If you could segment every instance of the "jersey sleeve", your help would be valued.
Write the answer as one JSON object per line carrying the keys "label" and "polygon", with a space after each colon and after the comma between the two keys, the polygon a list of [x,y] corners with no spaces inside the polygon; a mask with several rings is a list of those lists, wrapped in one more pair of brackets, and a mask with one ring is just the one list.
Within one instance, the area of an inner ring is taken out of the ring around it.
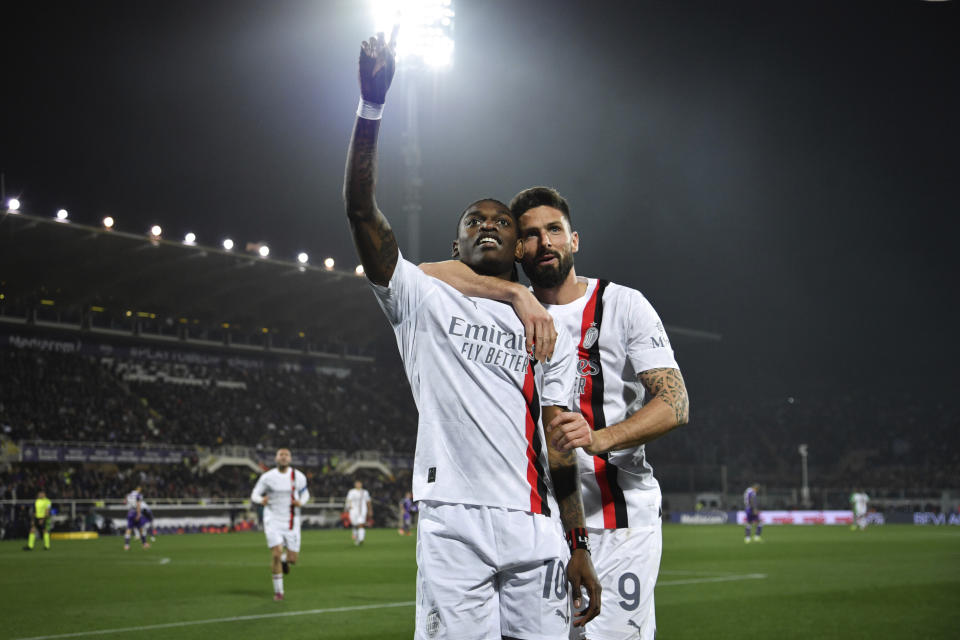
{"label": "jersey sleeve", "polygon": [[674,368],[679,369],[668,336],[656,311],[647,299],[637,291],[631,291],[628,304],[628,313],[625,320],[626,356],[637,373],[658,368]]}
{"label": "jersey sleeve", "polygon": [[415,313],[422,301],[433,289],[430,278],[415,265],[404,259],[402,255],[398,255],[398,260],[390,281],[386,286],[370,283],[378,302],[393,327],[401,324]]}
{"label": "jersey sleeve", "polygon": [[541,394],[541,406],[563,406],[569,408],[573,397],[577,375],[577,351],[572,337],[564,327],[560,326],[557,329],[557,339],[555,344],[553,357],[544,365],[543,388]]}
{"label": "jersey sleeve", "polygon": [[264,475],[261,475],[252,491],[251,496],[251,502],[259,504],[266,492],[266,484],[264,479]]}
{"label": "jersey sleeve", "polygon": [[302,506],[308,503],[311,497],[308,489],[306,477],[303,473],[298,471],[298,484],[300,485],[297,491],[297,498]]}

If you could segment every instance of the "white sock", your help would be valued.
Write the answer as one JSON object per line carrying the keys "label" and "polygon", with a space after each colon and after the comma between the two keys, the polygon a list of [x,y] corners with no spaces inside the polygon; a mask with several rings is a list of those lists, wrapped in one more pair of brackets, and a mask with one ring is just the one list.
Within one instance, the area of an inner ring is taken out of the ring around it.
{"label": "white sock", "polygon": [[363,542],[365,537],[365,529],[361,527],[358,531],[358,540],[359,542]]}
{"label": "white sock", "polygon": [[281,560],[282,562],[286,562],[287,560],[287,552],[285,551],[283,551],[281,556]]}
{"label": "white sock", "polygon": [[352,530],[352,536],[354,540],[356,540],[358,536],[358,529],[357,527],[353,527]]}
{"label": "white sock", "polygon": [[272,576],[273,580],[273,585],[274,593],[283,594],[283,578],[282,574],[275,574]]}

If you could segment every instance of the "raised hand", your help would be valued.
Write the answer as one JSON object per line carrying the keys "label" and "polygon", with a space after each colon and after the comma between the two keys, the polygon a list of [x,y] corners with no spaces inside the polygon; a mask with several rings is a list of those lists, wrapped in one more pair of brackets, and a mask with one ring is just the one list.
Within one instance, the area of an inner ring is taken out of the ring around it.
{"label": "raised hand", "polygon": [[515,312],[523,323],[525,328],[526,350],[537,360],[542,362],[552,357],[557,337],[557,334],[553,319],[540,302],[524,287],[519,287],[517,297],[511,302]]}
{"label": "raised hand", "polygon": [[382,31],[361,44],[361,51],[359,61],[359,78],[362,98],[366,101],[384,105],[387,91],[392,82],[396,66],[396,37],[399,27],[394,25],[389,42],[385,41]]}

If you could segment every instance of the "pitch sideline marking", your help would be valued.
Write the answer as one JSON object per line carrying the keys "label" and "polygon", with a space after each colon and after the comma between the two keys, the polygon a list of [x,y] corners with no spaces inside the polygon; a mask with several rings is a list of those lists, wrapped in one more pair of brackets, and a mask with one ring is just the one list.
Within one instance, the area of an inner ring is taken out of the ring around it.
{"label": "pitch sideline marking", "polygon": [[756,573],[754,574],[731,575],[712,577],[684,579],[682,580],[658,581],[656,586],[668,586],[692,584],[709,583],[759,579],[766,579],[768,574]]}
{"label": "pitch sideline marking", "polygon": [[413,606],[415,602],[406,602],[388,603],[372,605],[363,605],[276,613],[218,618],[130,627],[108,629],[21,638],[16,640],[48,640],[120,633],[175,628],[207,624],[275,618],[328,613],[347,612],[377,609]]}
{"label": "pitch sideline marking", "polygon": [[164,565],[170,563],[171,559],[168,557],[164,557],[160,559],[159,564]]}

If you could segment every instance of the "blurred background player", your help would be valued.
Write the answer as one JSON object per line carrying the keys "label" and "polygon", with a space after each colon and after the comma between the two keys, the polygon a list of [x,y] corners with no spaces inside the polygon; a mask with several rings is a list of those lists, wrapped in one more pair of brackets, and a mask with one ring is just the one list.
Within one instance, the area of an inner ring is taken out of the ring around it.
{"label": "blurred background player", "polygon": [[407,491],[401,505],[401,526],[398,530],[399,535],[410,535],[411,526],[412,524],[413,514],[417,512],[417,507],[412,498],[412,492]]}
{"label": "blurred background player", "polygon": [[359,546],[365,540],[365,528],[368,518],[372,518],[372,506],[371,497],[368,491],[364,489],[360,480],[354,482],[354,488],[348,491],[345,502],[345,509],[348,513],[352,529],[352,536],[355,545]]}
{"label": "blurred background player", "polygon": [[746,517],[745,534],[745,543],[751,542],[751,523],[755,523],[755,535],[752,536],[753,541],[761,542],[762,524],[759,518],[758,498],[759,484],[753,484],[745,490],[743,498]]}
{"label": "blurred background player", "polygon": [[290,566],[296,564],[300,548],[301,536],[301,507],[309,501],[310,496],[305,475],[300,471],[291,467],[292,456],[289,449],[281,448],[276,453],[276,467],[263,473],[258,480],[251,494],[251,503],[263,505],[263,523],[267,544],[271,551],[271,561],[272,577],[275,601],[284,600],[283,574],[289,573]]}
{"label": "blurred background player", "polygon": [[154,525],[154,517],[152,511],[147,503],[143,499],[141,502],[141,508],[140,531],[141,538],[145,538],[148,534],[152,544],[156,539],[156,528]]}
{"label": "blurred background player", "polygon": [[23,549],[28,551],[34,549],[36,538],[38,532],[42,533],[44,550],[50,550],[50,535],[48,529],[49,516],[51,515],[51,502],[47,497],[44,491],[39,491],[34,506],[34,516],[28,538],[28,544]]}
{"label": "blurred background player", "polygon": [[851,526],[852,530],[856,529],[863,530],[867,527],[867,516],[869,497],[864,491],[856,491],[850,494],[850,502],[853,513],[854,520]]}
{"label": "blurred background player", "polygon": [[136,532],[140,538],[142,544],[142,548],[146,549],[150,547],[142,528],[143,504],[142,487],[138,484],[134,490],[128,493],[125,500],[127,509],[127,523],[124,535],[124,550],[130,550],[130,540],[132,532]]}

